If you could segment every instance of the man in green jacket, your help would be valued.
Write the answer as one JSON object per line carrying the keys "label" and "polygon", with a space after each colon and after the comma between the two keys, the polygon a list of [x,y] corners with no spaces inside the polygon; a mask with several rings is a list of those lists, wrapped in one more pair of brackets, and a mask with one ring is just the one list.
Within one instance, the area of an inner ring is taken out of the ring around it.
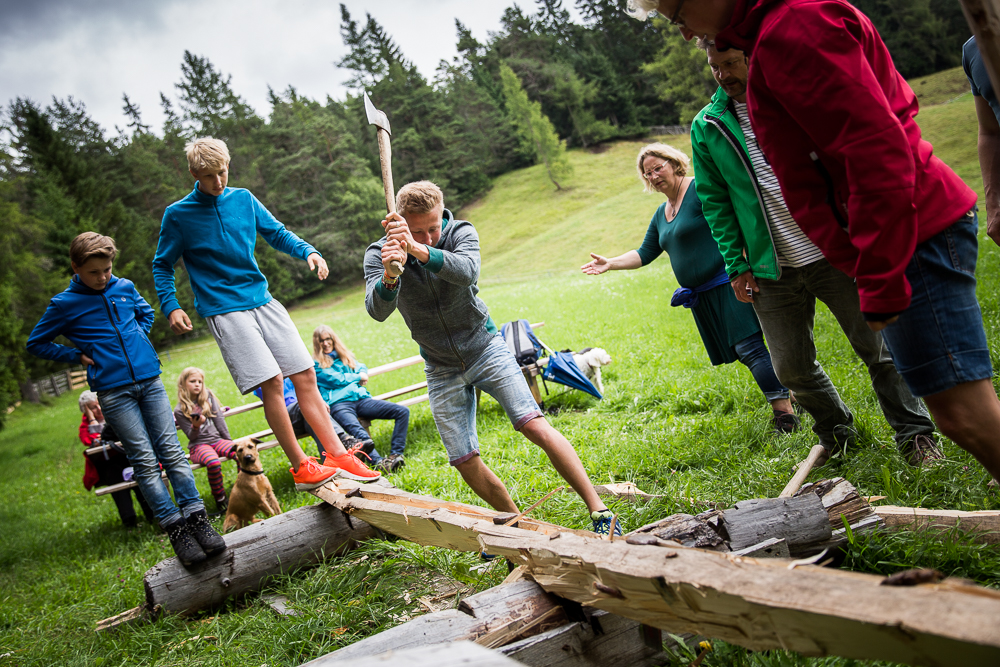
{"label": "man in green jacket", "polygon": [[857,354],[867,367],[884,416],[896,432],[895,439],[906,461],[915,466],[943,457],[933,438],[934,426],[919,401],[911,393],[896,370],[881,334],[871,331],[862,317],[857,287],[852,279],[831,265],[798,226],[785,205],[776,176],[758,146],[746,109],[747,61],[743,52],[735,49],[719,52],[712,41],[699,40],[699,47],[705,50],[714,76],[720,86],[710,103],[697,114],[690,128],[697,193],[702,202],[704,215],[720,248],[737,299],[753,304],[768,343],[776,375],[815,421],[813,429],[828,453],[854,444],[853,416],[817,360],[813,334],[816,298],[831,310]]}

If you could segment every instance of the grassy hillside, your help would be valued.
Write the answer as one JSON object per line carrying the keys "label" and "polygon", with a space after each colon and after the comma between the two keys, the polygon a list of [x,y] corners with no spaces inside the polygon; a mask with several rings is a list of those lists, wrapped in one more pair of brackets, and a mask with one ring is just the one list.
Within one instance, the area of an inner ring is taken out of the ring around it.
{"label": "grassy hillside", "polygon": [[[539,334],[552,348],[604,346],[615,360],[605,371],[606,398],[602,401],[550,387],[551,422],[572,440],[594,482],[630,480],[661,498],[647,504],[614,506],[629,529],[673,512],[699,512],[706,500],[724,503],[777,495],[815,438],[809,430],[779,438],[768,427],[769,410],[746,369],[737,364],[711,368],[689,312],[667,306],[675,282],[664,259],[640,271],[588,277],[577,271],[591,250],[613,255],[638,245],[660,196],[642,194],[633,161],[642,142],[622,142],[600,152],[572,151],[576,173],[558,193],[538,166],[504,176],[487,197],[459,213],[476,223],[483,240],[483,296],[497,322],[523,317],[547,322]],[[279,618],[255,595],[190,618],[170,617],[105,636],[93,633],[95,622],[142,603],[142,573],[172,552],[163,535],[147,524],[126,532],[109,498],[98,499],[83,489],[76,392],[41,406],[21,405],[0,433],[0,665],[297,665],[422,613],[417,597],[435,593],[435,580],[454,579],[473,591],[497,584],[507,572],[500,562],[483,569],[476,557],[394,541],[375,541],[311,571],[273,580],[268,590],[286,596],[300,616]],[[911,470],[900,458],[863,372],[832,317],[821,307],[815,328],[820,360],[855,413],[860,433],[858,449],[813,474],[812,479],[844,475],[865,495],[884,495],[894,504],[963,509],[998,509],[1000,501],[986,489],[986,472],[953,444],[943,443],[949,460],[927,471]],[[883,574],[909,567],[932,567],[994,587],[1000,585],[998,553],[954,534],[941,537],[902,534],[860,537],[847,549],[842,568]],[[350,289],[299,305],[291,313],[304,340],[320,322],[333,325],[360,359],[372,366],[417,353],[398,314],[380,325],[366,315],[360,290]],[[513,432],[500,406],[485,396],[477,423],[484,458],[507,483],[516,502],[527,505],[561,483],[538,449]],[[404,489],[450,499],[479,503],[450,467],[425,403],[413,408],[405,467],[392,481]],[[940,156],[981,193],[975,150],[976,120],[969,95],[947,104],[925,106],[918,119]],[[208,385],[231,407],[247,402],[234,388],[213,341],[208,339],[163,352],[164,381],[171,396],[179,372],[189,364],[205,368]],[[876,665],[837,659],[814,659],[777,651],[753,654],[717,641],[704,666],[740,665],[759,667]],[[992,349],[998,350],[1000,313],[997,247],[987,241],[981,245],[980,293]],[[316,501],[310,494],[296,493],[282,453],[271,449],[261,459],[285,511]],[[582,502],[573,494],[559,494],[534,512],[538,517],[572,527],[588,527]],[[421,380],[420,366],[372,379],[374,394]],[[234,435],[266,428],[259,410],[231,420]],[[389,424],[376,421],[372,435],[383,449],[389,437]],[[210,498],[204,472],[195,472],[203,497]],[[679,148],[688,151],[687,137],[668,137]],[[925,95],[949,87],[925,84]],[[234,481],[233,467],[225,466],[227,485]]]}

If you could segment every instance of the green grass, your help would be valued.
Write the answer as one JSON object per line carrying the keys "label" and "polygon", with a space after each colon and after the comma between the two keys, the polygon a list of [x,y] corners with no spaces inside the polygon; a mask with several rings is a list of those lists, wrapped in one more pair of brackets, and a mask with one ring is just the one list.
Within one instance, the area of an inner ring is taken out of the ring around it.
{"label": "green grass", "polygon": [[971,90],[969,82],[961,66],[923,77],[913,79],[908,82],[918,97],[921,107],[926,107],[946,103],[964,95],[971,96]]}
{"label": "green grass", "polygon": [[[602,153],[572,152],[576,172],[565,192],[556,192],[538,167],[504,176],[488,196],[459,213],[475,222],[484,242],[483,296],[497,322],[520,317],[547,322],[539,334],[552,348],[604,346],[615,360],[605,371],[606,399],[600,401],[553,387],[547,402],[561,410],[550,419],[573,442],[594,482],[631,481],[661,498],[646,504],[614,506],[630,528],[678,511],[700,512],[700,501],[724,502],[777,495],[815,439],[809,431],[779,438],[769,432],[769,411],[747,371],[738,364],[711,368],[688,311],[667,307],[674,280],[665,260],[641,270],[588,278],[577,271],[591,250],[610,255],[638,246],[658,199],[642,194],[632,163],[640,143],[626,141]],[[92,631],[97,621],[142,603],[142,573],[172,552],[164,537],[145,523],[131,532],[122,528],[110,498],[97,499],[83,489],[76,392],[40,406],[24,404],[14,412],[0,436],[0,665],[297,665],[422,613],[416,599],[447,578],[477,591],[499,583],[506,571],[501,564],[482,571],[475,556],[392,541],[374,541],[309,571],[272,580],[268,591],[285,595],[301,617],[278,617],[255,594],[190,618],[173,617],[99,636]],[[860,365],[830,314],[820,307],[815,328],[820,360],[856,415],[862,438],[856,451],[811,476],[845,475],[865,495],[886,495],[893,504],[973,510],[1000,508],[997,498],[986,491],[987,474],[961,450],[945,441],[946,462],[929,471],[914,471],[901,461]],[[942,536],[901,534],[859,537],[848,550],[843,568],[885,574],[912,566],[929,566],[994,587],[1000,584],[998,553],[957,534]],[[382,325],[366,316],[360,290],[354,287],[298,305],[291,314],[306,341],[318,323],[332,324],[362,361],[372,366],[417,353],[398,314]],[[562,482],[538,450],[512,431],[499,405],[484,396],[478,424],[484,459],[507,483],[516,502],[524,507]],[[449,466],[426,404],[413,407],[406,468],[392,480],[405,490],[479,503]],[[939,154],[981,193],[975,150],[975,114],[967,98],[923,109],[919,119]],[[161,353],[169,393],[184,366],[199,365],[225,405],[242,404],[213,342],[207,339]],[[703,665],[858,665],[857,661],[809,658],[778,651],[759,655],[719,642]],[[991,347],[998,362],[998,249],[988,240],[981,245],[980,291]],[[282,453],[272,449],[261,457],[284,510],[316,502],[312,495],[296,493]],[[583,503],[573,494],[559,494],[535,511],[539,518],[578,528],[588,527]],[[374,394],[422,379],[420,366],[372,379]],[[257,410],[230,420],[234,435],[267,428]],[[376,421],[374,438],[384,449],[390,424]],[[195,472],[203,497],[210,496],[204,472]],[[688,664],[693,658],[679,652],[672,664]],[[686,138],[667,138],[686,151]]]}

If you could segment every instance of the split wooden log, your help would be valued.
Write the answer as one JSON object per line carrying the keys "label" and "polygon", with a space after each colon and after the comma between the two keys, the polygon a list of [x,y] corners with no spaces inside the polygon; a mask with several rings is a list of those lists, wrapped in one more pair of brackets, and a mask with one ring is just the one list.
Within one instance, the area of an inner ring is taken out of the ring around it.
{"label": "split wooden log", "polygon": [[948,531],[957,528],[966,533],[977,542],[988,544],[1000,544],[1000,511],[977,511],[937,510],[918,508],[891,506],[875,507],[874,512],[884,521],[887,528],[891,530],[923,530]]}
{"label": "split wooden log", "polygon": [[351,518],[333,506],[324,503],[289,511],[225,535],[226,552],[191,568],[184,568],[175,557],[167,559],[148,570],[144,577],[147,610],[158,606],[165,612],[186,613],[216,606],[231,597],[259,590],[269,577],[290,572],[321,561],[353,547],[359,541],[373,537],[377,531],[363,521]]}
{"label": "split wooden log", "polygon": [[498,553],[525,567],[537,583],[549,592],[675,633],[687,632],[720,639],[754,650],[787,649],[811,656],[840,656],[859,659],[895,661],[915,665],[1000,665],[1000,630],[995,621],[1000,611],[1000,592],[974,586],[951,587],[947,582],[904,588],[879,585],[884,577],[806,566],[789,570],[784,560],[742,558],[698,549],[635,546],[570,535],[555,540],[539,536],[523,540],[488,535],[482,538],[491,553]]}
{"label": "split wooden log", "polygon": [[[422,616],[307,663],[307,667],[327,667],[347,661],[363,660],[370,656],[391,652],[395,655],[423,646],[458,641],[471,641],[514,658],[521,664],[542,667],[551,665],[588,667],[605,664],[627,664],[631,667],[646,667],[662,663],[662,632],[628,619],[601,611],[585,610],[576,603],[565,601],[545,592],[534,582],[522,580],[512,584],[504,584],[465,599],[457,608]],[[569,604],[571,612],[565,611],[562,604]],[[569,613],[580,617],[570,620]]]}
{"label": "split wooden log", "polygon": [[[520,528],[493,525],[492,511],[416,496],[394,489],[362,489],[348,497],[346,482],[313,491],[392,533],[399,528],[404,537],[425,544],[467,549],[473,537],[490,553],[505,556],[524,569],[545,591],[674,633],[689,633],[720,639],[754,650],[786,649],[812,656],[830,655],[932,666],[951,664],[968,666],[1000,664],[1000,629],[994,620],[1000,615],[1000,592],[948,581],[911,587],[881,586],[882,577],[809,566],[789,570],[787,560],[746,558],[698,549],[640,545],[604,541],[583,531],[558,531],[558,527],[523,519]],[[374,500],[376,494],[383,494],[394,502]]]}
{"label": "split wooden log", "polygon": [[792,498],[755,499],[738,502],[735,508],[721,512],[719,524],[723,535],[728,541],[730,549],[735,551],[742,550],[773,538],[784,540],[792,557],[797,557],[818,552],[828,544],[833,536],[829,516],[819,497],[812,492]]}
{"label": "split wooden log", "polygon": [[472,665],[476,667],[520,667],[519,663],[497,652],[482,647],[467,641],[440,644],[399,651],[392,651],[379,655],[368,656],[358,659],[345,659],[320,663],[310,662],[309,665],[322,664],[328,667],[395,667],[399,665],[410,667],[468,667]]}

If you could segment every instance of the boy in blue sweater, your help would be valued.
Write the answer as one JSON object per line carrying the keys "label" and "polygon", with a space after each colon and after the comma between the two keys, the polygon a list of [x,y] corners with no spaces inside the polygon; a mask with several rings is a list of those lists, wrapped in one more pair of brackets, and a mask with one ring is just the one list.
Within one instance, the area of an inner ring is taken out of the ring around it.
{"label": "boy in blue sweater", "polygon": [[[205,318],[236,384],[243,395],[261,388],[265,417],[292,466],[291,470],[297,490],[312,489],[337,476],[367,482],[381,477],[347,452],[332,428],[327,408],[317,388],[312,359],[285,308],[268,292],[268,283],[255,261],[254,250],[258,233],[274,248],[306,262],[322,281],[329,273],[324,259],[312,246],[285,228],[247,189],[227,187],[230,156],[225,142],[203,137],[186,146],[189,171],[197,181],[191,194],[167,207],[162,222],[158,246],[152,267],[161,308],[177,335],[193,329],[188,315],[180,308],[175,294],[174,265],[182,257],[189,276],[198,314]],[[322,464],[303,454],[285,408],[283,382],[286,376],[294,385],[302,414],[318,436],[327,456]]]}
{"label": "boy in blue sweater", "polygon": [[[112,263],[118,251],[112,238],[87,231],[74,239],[69,250],[74,276],[67,290],[55,296],[28,338],[27,351],[45,359],[86,365],[89,387],[97,393],[106,421],[118,434],[141,490],[183,565],[188,566],[227,549],[224,540],[211,526],[196,487],[188,459],[178,440],[169,399],[160,379],[160,362],[147,336],[154,320],[154,312],[130,281],[112,275]],[[159,472],[161,463],[173,487],[177,503],[173,502]],[[61,334],[78,346],[73,348],[51,342]]]}

